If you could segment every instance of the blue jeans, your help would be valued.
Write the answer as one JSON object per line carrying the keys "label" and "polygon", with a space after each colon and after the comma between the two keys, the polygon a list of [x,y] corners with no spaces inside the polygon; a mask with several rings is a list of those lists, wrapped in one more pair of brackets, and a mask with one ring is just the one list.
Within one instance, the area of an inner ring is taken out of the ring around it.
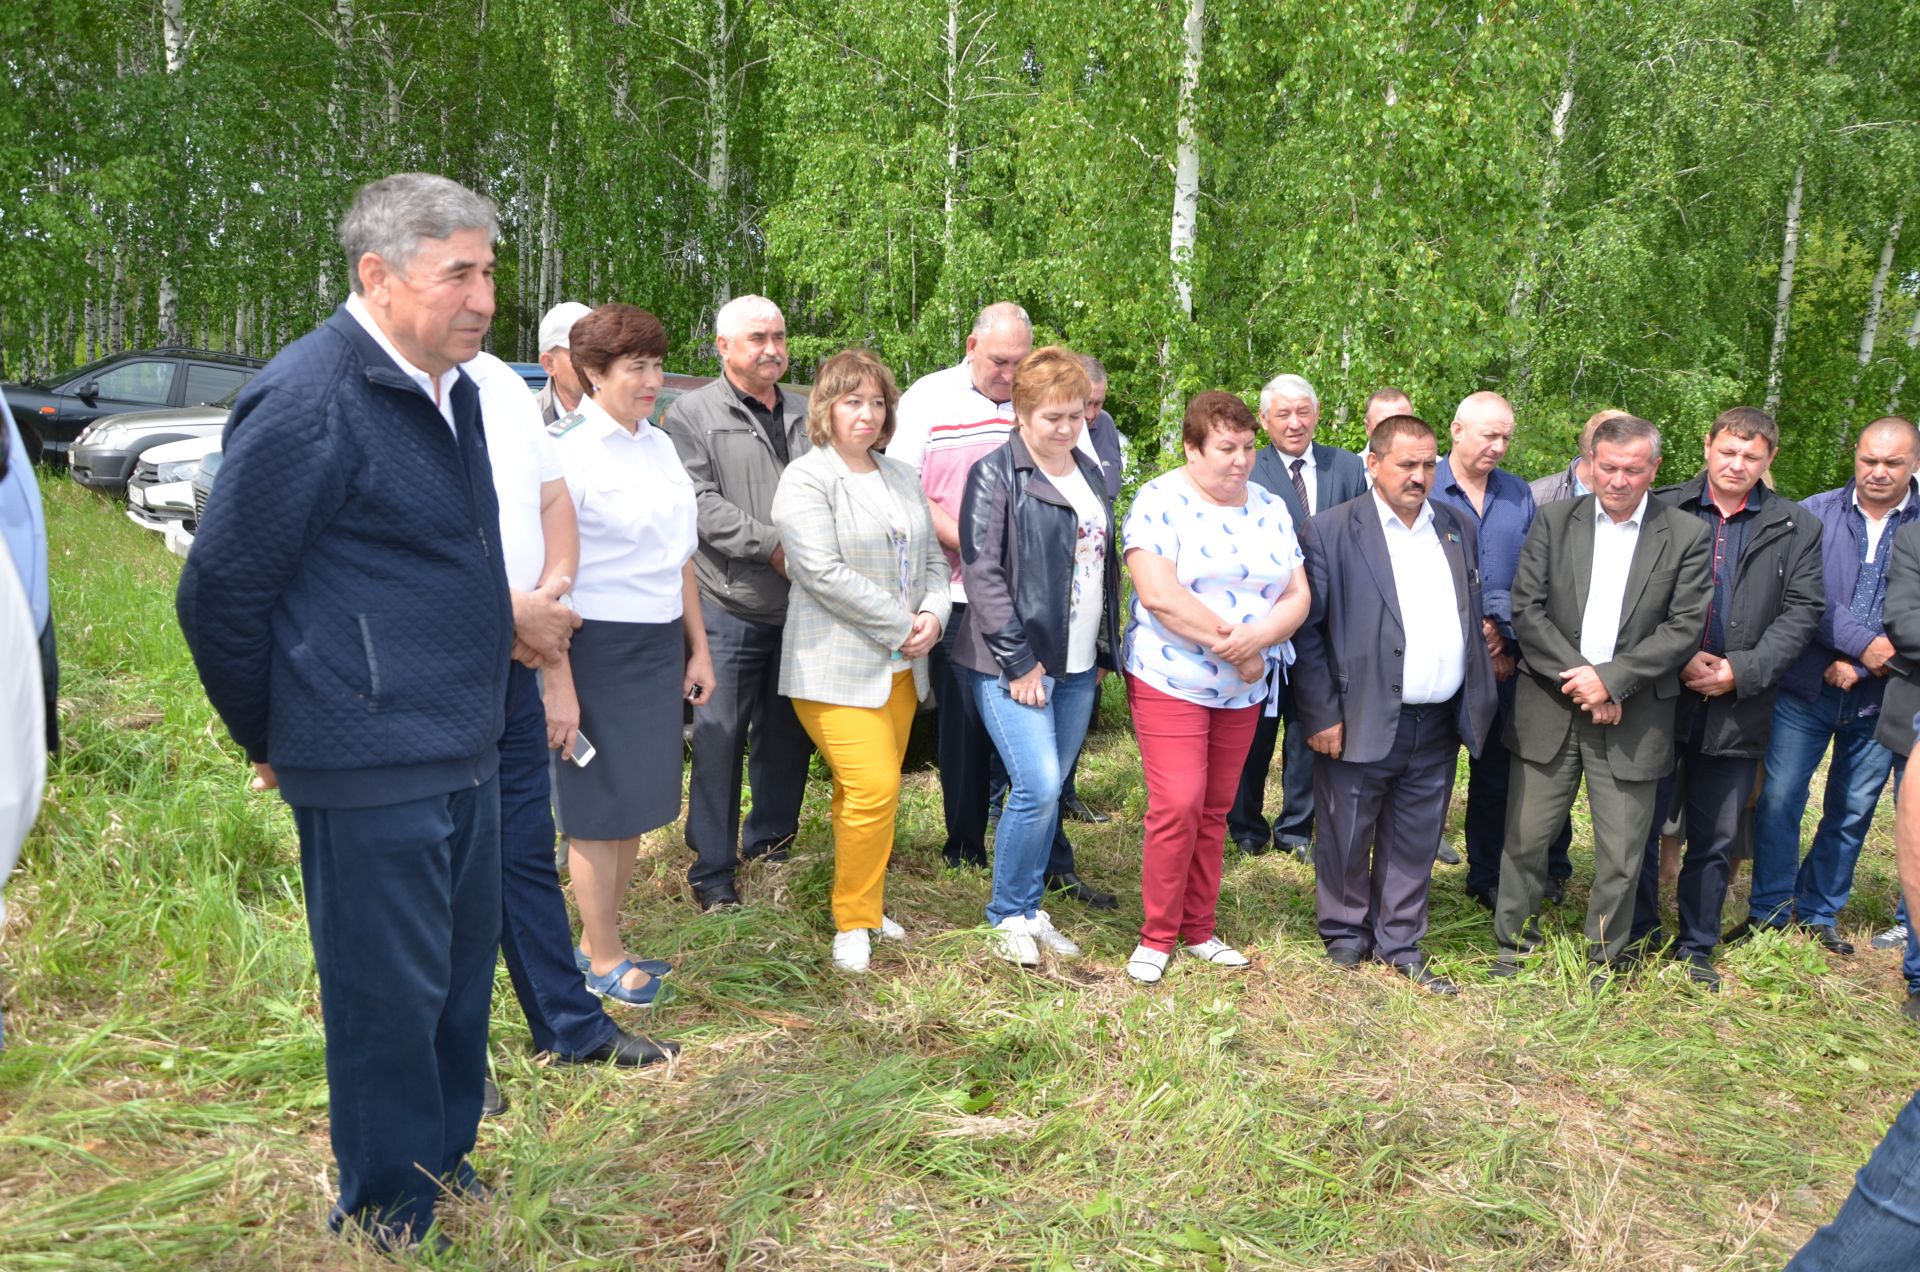
{"label": "blue jeans", "polygon": [[1857,1174],[1855,1186],[1832,1223],[1820,1229],[1789,1263],[1785,1272],[1870,1272],[1913,1267],[1920,1254],[1920,1096],[1919,1092],[1899,1113],[1883,1140]]}
{"label": "blue jeans", "polygon": [[[1755,810],[1753,876],[1748,914],[1755,923],[1782,926],[1793,920],[1831,926],[1849,898],[1856,862],[1896,757],[1874,739],[1878,715],[1859,716],[1855,693],[1824,685],[1820,697],[1811,704],[1786,691],[1778,697],[1765,761],[1766,779]],[[1801,824],[1810,793],[1809,783],[1830,742],[1833,750],[1820,821],[1803,863],[1800,856]]]}
{"label": "blue jeans", "polygon": [[1059,799],[1062,781],[1083,743],[1098,692],[1098,669],[1058,676],[1044,707],[1027,707],[1016,702],[999,676],[969,671],[980,715],[1007,769],[1011,784],[994,839],[993,890],[986,912],[990,924],[1012,916],[1032,917],[1042,904],[1049,858],[1061,833]]}

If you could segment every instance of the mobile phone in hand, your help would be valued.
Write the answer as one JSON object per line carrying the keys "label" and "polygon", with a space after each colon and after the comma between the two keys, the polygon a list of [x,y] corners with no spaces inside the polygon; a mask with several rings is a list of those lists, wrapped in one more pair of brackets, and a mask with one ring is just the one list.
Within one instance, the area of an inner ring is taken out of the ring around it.
{"label": "mobile phone in hand", "polygon": [[576,730],[574,734],[572,753],[567,760],[577,767],[584,768],[592,761],[596,754],[596,750],[583,732]]}

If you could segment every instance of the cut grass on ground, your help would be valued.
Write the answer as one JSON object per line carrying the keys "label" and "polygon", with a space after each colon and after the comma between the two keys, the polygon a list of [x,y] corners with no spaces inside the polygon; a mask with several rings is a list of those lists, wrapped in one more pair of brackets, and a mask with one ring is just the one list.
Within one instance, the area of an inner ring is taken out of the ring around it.
{"label": "cut grass on ground", "polygon": [[[1837,1208],[1855,1170],[1916,1084],[1915,1036],[1899,1015],[1898,956],[1864,949],[1895,903],[1886,815],[1875,828],[1843,928],[1863,953],[1837,960],[1794,938],[1763,937],[1725,954],[1726,992],[1707,997],[1670,972],[1589,994],[1577,936],[1586,876],[1550,922],[1551,956],[1515,983],[1491,982],[1488,918],[1463,897],[1461,867],[1438,871],[1428,950],[1466,992],[1435,1001],[1378,968],[1341,973],[1320,956],[1308,868],[1276,857],[1229,859],[1219,929],[1255,959],[1241,975],[1178,961],[1162,987],[1136,988],[1120,969],[1136,937],[1143,787],[1113,686],[1079,786],[1114,822],[1073,831],[1084,873],[1123,895],[1118,915],[1058,902],[1054,918],[1088,956],[1026,975],[984,952],[985,874],[941,869],[937,777],[909,773],[887,905],[915,940],[877,949],[872,975],[852,980],[829,970],[827,787],[814,783],[794,861],[745,871],[743,909],[701,916],[689,902],[678,830],[652,836],[625,911],[634,949],[679,960],[678,998],[636,1022],[687,1044],[677,1064],[637,1074],[548,1068],[537,1062],[503,970],[494,1000],[493,1061],[513,1108],[482,1128],[479,1165],[500,1187],[489,1207],[449,1207],[450,1267],[1772,1269]],[[0,1055],[0,1269],[374,1267],[322,1231],[331,1191],[320,1023],[290,820],[276,799],[247,795],[245,769],[203,700],[171,616],[176,563],[107,501],[51,477],[46,481],[69,745],[13,887],[3,948],[9,1048]],[[1584,809],[1576,815],[1576,869],[1586,864]]]}

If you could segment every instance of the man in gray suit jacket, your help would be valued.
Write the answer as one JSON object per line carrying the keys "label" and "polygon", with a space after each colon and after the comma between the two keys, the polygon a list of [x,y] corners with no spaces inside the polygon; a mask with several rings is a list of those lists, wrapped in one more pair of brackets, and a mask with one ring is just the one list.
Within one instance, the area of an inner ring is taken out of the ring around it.
{"label": "man in gray suit jacket", "polygon": [[[1250,479],[1285,502],[1298,534],[1310,516],[1365,493],[1367,473],[1360,459],[1348,451],[1313,441],[1321,409],[1313,386],[1299,375],[1283,374],[1270,381],[1260,393],[1260,420],[1271,442],[1256,457]],[[1313,757],[1294,711],[1292,691],[1284,684],[1278,693],[1280,717],[1261,716],[1245,763],[1236,799],[1228,815],[1228,837],[1246,853],[1263,853],[1273,844],[1304,858],[1313,837],[1314,816]],[[1265,792],[1281,721],[1287,723],[1283,754],[1283,804],[1280,816],[1270,825],[1264,811]]]}
{"label": "man in gray suit jacket", "polygon": [[1315,753],[1314,788],[1320,824],[1314,847],[1319,932],[1335,965],[1354,966],[1371,954],[1432,993],[1455,994],[1456,986],[1431,971],[1418,943],[1427,930],[1429,888],[1460,744],[1479,754],[1499,703],[1492,663],[1483,634],[1476,528],[1469,516],[1428,499],[1437,466],[1437,443],[1430,425],[1408,414],[1382,420],[1370,437],[1367,462],[1373,491],[1314,516],[1300,534],[1312,603],[1308,621],[1295,636],[1294,697],[1301,728]]}
{"label": "man in gray suit jacket", "polygon": [[1527,929],[1544,893],[1547,848],[1586,776],[1595,840],[1595,878],[1585,923],[1590,958],[1605,969],[1626,952],[1644,846],[1655,812],[1655,788],[1672,769],[1679,670],[1700,647],[1712,591],[1709,534],[1701,518],[1649,497],[1660,459],[1660,432],[1646,421],[1627,415],[1598,426],[1590,450],[1594,494],[1540,508],[1523,549],[1512,591],[1514,626],[1521,654],[1515,705],[1504,739],[1514,758],[1506,825],[1506,853],[1494,916],[1500,952],[1494,974],[1512,975],[1533,938]]}

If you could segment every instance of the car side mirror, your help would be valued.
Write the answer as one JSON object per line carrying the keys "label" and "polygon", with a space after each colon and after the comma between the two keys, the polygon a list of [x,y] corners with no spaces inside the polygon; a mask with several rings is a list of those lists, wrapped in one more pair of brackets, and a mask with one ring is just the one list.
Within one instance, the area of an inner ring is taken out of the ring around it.
{"label": "car side mirror", "polygon": [[99,386],[97,381],[88,381],[78,389],[77,396],[90,406],[94,405],[99,395]]}

